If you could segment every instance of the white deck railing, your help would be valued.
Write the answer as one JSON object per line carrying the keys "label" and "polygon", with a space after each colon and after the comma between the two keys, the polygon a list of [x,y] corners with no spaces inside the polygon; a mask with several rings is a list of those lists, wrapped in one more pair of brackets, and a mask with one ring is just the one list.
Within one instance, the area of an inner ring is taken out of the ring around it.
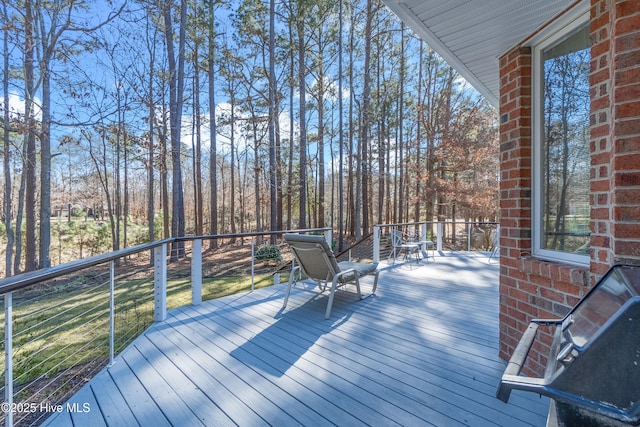
{"label": "white deck railing", "polygon": [[[153,269],[153,322],[165,321],[167,314],[167,303],[168,255],[170,245],[177,242],[192,242],[191,259],[191,304],[197,305],[202,302],[203,268],[203,240],[239,238],[251,238],[251,290],[254,288],[255,243],[257,237],[283,234],[288,231],[186,237],[178,239],[165,239],[45,269],[18,275],[0,280],[0,295],[4,295],[4,400],[1,407],[6,426],[13,426],[15,422],[26,420],[30,423],[46,416],[48,408],[55,408],[67,399],[63,393],[58,400],[53,396],[61,390],[51,391],[50,387],[54,380],[49,378],[52,371],[72,371],[74,361],[66,359],[61,362],[53,362],[55,355],[42,355],[48,351],[61,352],[51,345],[66,328],[62,320],[73,307],[54,307],[55,314],[39,312],[16,313],[14,295],[19,294],[19,311],[24,307],[24,301],[39,299],[51,295],[59,297],[58,292],[49,289],[56,286],[56,281],[68,281],[81,272],[86,276],[91,275],[90,284],[81,279],[80,288],[104,287],[105,290],[91,308],[69,318],[69,322],[81,323],[88,335],[100,335],[102,328],[108,328],[108,355],[97,355],[100,360],[108,356],[109,364],[113,364],[118,347],[123,347],[143,331],[125,332],[126,337],[116,341],[116,318],[120,312],[118,305],[131,305],[132,301],[126,294],[127,289],[116,289],[116,266],[123,259],[153,251],[152,263],[146,265]],[[55,363],[53,367],[34,366],[24,359],[28,354],[39,353],[40,358],[50,363]],[[331,245],[332,235],[330,228],[294,230],[289,232],[323,232]],[[84,349],[102,346],[101,338],[91,338],[83,345]],[[23,351],[19,349],[33,339],[43,341],[32,350]],[[54,323],[47,332],[35,337],[33,331],[40,329],[44,322]],[[107,311],[108,304],[108,321],[101,320],[96,328],[88,325]],[[34,372],[44,372],[26,387],[22,378],[34,378]],[[28,332],[20,331],[16,337],[14,327],[18,321],[23,329],[26,323]],[[87,293],[81,293],[76,304],[82,304],[90,298]],[[95,272],[107,270],[108,280]],[[79,364],[94,364],[95,360],[81,360]],[[90,375],[97,373],[104,364],[90,371]],[[17,368],[21,373],[17,383],[14,375]],[[16,385],[20,387],[19,399],[16,399]],[[74,305],[70,297],[63,303]],[[138,302],[133,302],[137,316]],[[135,274],[144,274],[143,267]],[[20,418],[14,420],[16,413]]]}
{"label": "white deck railing", "polygon": [[[483,227],[493,231],[497,229],[499,224],[498,222],[445,221],[426,221],[424,222],[413,222],[390,224],[379,224],[374,226],[373,237],[373,256],[374,262],[380,262],[381,258],[381,237],[384,230],[397,229],[403,231],[409,240],[419,241],[432,241],[437,252],[442,252],[445,243],[445,229],[452,236],[465,239],[467,252],[474,249],[474,234],[471,230],[475,227]],[[491,245],[493,240],[490,235],[485,236],[487,245]],[[457,236],[457,232],[461,227],[464,232],[464,236]]]}
{"label": "white deck railing", "polygon": [[[54,375],[72,370],[79,364],[87,364],[91,369],[82,373],[83,377],[90,377],[104,367],[95,363],[97,358],[113,365],[117,353],[145,329],[151,321],[164,321],[167,315],[168,297],[167,284],[174,274],[168,261],[170,246],[176,242],[191,242],[190,274],[191,304],[197,305],[203,302],[203,241],[216,239],[251,238],[251,290],[254,285],[254,267],[256,239],[274,234],[282,234],[288,231],[198,236],[152,242],[118,251],[0,280],[0,295],[4,296],[4,351],[0,353],[4,367],[4,400],[2,408],[5,416],[5,425],[10,426],[24,418],[32,417],[30,423],[36,420],[44,402],[48,409],[65,401],[65,395],[59,390],[51,390]],[[373,259],[379,263],[381,256],[381,237],[386,229],[401,229],[414,236],[433,241],[437,250],[442,251],[445,244],[443,237],[446,229],[448,235],[457,234],[451,222],[418,222],[412,223],[375,225],[373,236]],[[56,350],[52,346],[67,327],[65,321],[78,324],[90,335],[102,335],[82,343],[83,351],[97,349],[93,360],[66,359],[59,362],[59,356],[47,354]],[[117,276],[120,262],[133,256],[145,257],[150,251],[153,255],[151,260],[125,278]],[[131,322],[134,326],[131,331],[123,331],[121,317],[139,316],[140,306],[150,303],[149,320]],[[151,283],[141,291],[146,300],[139,302],[122,283],[130,283],[133,279]],[[57,299],[61,301],[53,314],[39,308],[35,310],[31,301],[49,301]],[[497,223],[470,223],[458,222],[456,227],[465,226],[468,250],[472,249],[472,227],[479,225],[490,227]],[[66,284],[75,280],[80,283],[73,290],[74,297],[64,300],[67,290],[54,289],[62,283]],[[327,228],[320,229],[294,230],[290,232],[322,232],[331,246],[332,232]],[[41,336],[33,336],[45,322],[52,323]],[[36,339],[38,344],[26,352],[25,345]],[[36,353],[43,363],[27,359]],[[88,308],[76,309],[84,302],[94,304]],[[99,292],[88,292],[99,287]],[[182,305],[190,303],[186,299]]]}

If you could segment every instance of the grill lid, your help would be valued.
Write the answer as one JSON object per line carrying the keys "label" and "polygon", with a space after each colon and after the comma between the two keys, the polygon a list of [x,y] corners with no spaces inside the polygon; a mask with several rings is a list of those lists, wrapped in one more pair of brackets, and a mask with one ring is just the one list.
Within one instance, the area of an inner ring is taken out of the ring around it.
{"label": "grill lid", "polygon": [[[521,339],[504,373],[497,391],[497,397],[506,402],[512,389],[531,391],[548,396],[559,402],[569,404],[601,416],[605,416],[627,423],[640,424],[640,266],[613,266],[612,268],[562,320],[534,320]],[[535,339],[540,324],[556,326],[555,333],[544,378],[521,377],[520,372],[526,361],[529,350]]]}

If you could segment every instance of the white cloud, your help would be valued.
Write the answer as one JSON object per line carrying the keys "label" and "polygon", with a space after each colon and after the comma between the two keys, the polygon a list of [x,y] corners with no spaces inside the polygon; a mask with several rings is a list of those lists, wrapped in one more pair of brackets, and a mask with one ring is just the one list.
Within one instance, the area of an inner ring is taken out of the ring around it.
{"label": "white cloud", "polygon": [[[221,103],[216,106],[215,112],[217,120],[217,133],[216,137],[218,152],[221,154],[227,153],[230,142],[230,126],[223,123],[230,116],[231,110],[231,104],[227,103]],[[250,138],[247,134],[242,125],[243,121],[249,118],[248,114],[235,111],[236,124],[234,131],[234,139],[237,149],[241,151],[245,149]],[[190,146],[193,136],[193,116],[183,116],[181,131],[181,142]],[[201,121],[201,142],[203,149],[209,150],[211,145],[209,117],[209,112],[204,112]],[[282,139],[288,139],[290,131],[289,111],[282,111],[279,116],[279,126]],[[297,121],[294,125],[294,130],[297,134],[298,130]],[[262,128],[262,132],[266,135],[267,130]]]}
{"label": "white cloud", "polygon": [[[11,119],[23,119],[25,112],[25,101],[19,95],[14,93],[9,93],[9,112]],[[42,113],[40,107],[41,103],[40,99],[36,98],[34,100],[35,104],[33,108],[35,113],[34,116],[36,120],[41,121],[42,117]],[[0,111],[4,111],[4,104],[5,100],[4,97],[0,97]]]}

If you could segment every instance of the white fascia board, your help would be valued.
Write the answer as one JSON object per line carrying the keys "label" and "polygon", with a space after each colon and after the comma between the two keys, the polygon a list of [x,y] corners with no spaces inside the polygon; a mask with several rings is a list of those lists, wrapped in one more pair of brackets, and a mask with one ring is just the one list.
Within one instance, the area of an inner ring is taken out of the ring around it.
{"label": "white fascia board", "polygon": [[[395,0],[383,0],[386,6],[392,11],[432,48],[479,92],[496,108],[499,108],[499,95],[495,94],[477,78],[465,64],[444,44],[440,40],[435,34],[428,29],[404,2],[399,2]],[[492,58],[496,63],[496,73],[499,73],[498,66],[498,58]],[[495,79],[499,79],[498,74]]]}

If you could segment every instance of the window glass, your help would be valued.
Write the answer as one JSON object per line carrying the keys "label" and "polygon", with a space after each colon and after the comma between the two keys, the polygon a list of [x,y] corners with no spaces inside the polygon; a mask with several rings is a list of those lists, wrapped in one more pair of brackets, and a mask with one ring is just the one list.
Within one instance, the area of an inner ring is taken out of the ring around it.
{"label": "window glass", "polygon": [[590,54],[588,25],[566,36],[560,41],[542,50],[543,80],[542,145],[541,150],[542,186],[539,217],[541,221],[540,249],[570,253],[578,255],[588,255],[590,238],[590,212],[589,199],[590,177],[590,153],[589,148],[590,126],[590,103],[589,84]]}

